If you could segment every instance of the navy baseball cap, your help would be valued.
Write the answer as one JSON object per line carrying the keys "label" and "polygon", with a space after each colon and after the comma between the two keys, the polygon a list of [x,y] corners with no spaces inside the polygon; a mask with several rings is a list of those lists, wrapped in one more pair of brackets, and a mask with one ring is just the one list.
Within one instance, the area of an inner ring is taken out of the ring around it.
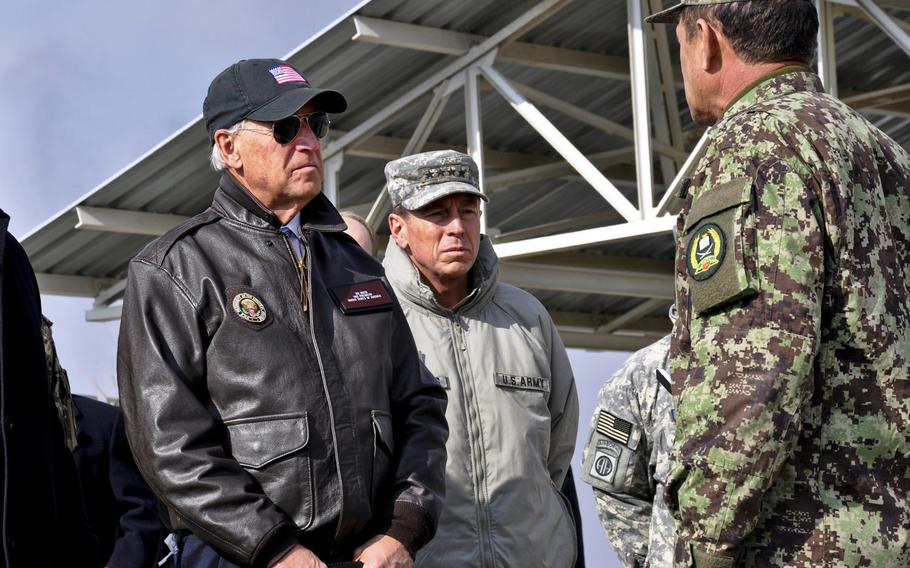
{"label": "navy baseball cap", "polygon": [[346,110],[347,102],[341,94],[333,90],[313,88],[305,76],[288,63],[277,59],[248,59],[235,63],[216,76],[210,85],[203,106],[203,117],[210,144],[214,144],[214,134],[217,130],[230,127],[245,119],[272,121],[283,119],[293,114],[308,103],[313,102],[317,110],[329,113],[340,113]]}

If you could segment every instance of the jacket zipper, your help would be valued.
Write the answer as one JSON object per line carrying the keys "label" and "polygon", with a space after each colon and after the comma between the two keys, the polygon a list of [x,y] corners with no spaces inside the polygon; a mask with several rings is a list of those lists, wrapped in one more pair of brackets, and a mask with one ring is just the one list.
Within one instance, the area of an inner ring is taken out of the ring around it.
{"label": "jacket zipper", "polygon": [[304,257],[298,259],[292,250],[289,237],[283,234],[283,239],[292,262],[296,268],[297,272],[300,290],[300,296],[299,300],[303,308],[304,313],[308,311],[308,304],[307,283],[309,279],[306,273],[306,266],[307,248],[305,244],[303,245]]}
{"label": "jacket zipper", "polygon": [[[344,487],[342,479],[341,468],[338,452],[338,446],[332,401],[327,382],[322,359],[316,336],[314,323],[313,312],[310,310],[308,319],[310,331],[310,336],[314,349],[319,368],[326,400],[330,424],[330,429],[332,437],[333,451],[338,481],[340,507],[339,508],[339,516],[336,527],[341,527],[344,520]],[[303,266],[298,265],[301,271],[306,273],[305,282],[312,282],[312,267],[304,262]],[[304,259],[309,257],[309,248],[306,236],[306,230],[301,238],[304,252]],[[312,302],[311,293],[311,287],[306,287],[304,308],[305,312],[308,304]],[[316,500],[314,495],[313,518],[316,519]]]}
{"label": "jacket zipper", "polygon": [[467,348],[459,316],[453,313],[450,319],[450,327],[456,347],[455,355],[462,386],[465,391],[463,396],[470,435],[469,442],[471,454],[474,490],[480,536],[479,538],[482,566],[496,566],[492,554],[492,538],[489,527],[488,506],[486,492],[485,473],[486,469],[482,445],[479,439],[479,413],[476,406],[476,392],[474,388],[473,379],[466,367],[464,359]]}

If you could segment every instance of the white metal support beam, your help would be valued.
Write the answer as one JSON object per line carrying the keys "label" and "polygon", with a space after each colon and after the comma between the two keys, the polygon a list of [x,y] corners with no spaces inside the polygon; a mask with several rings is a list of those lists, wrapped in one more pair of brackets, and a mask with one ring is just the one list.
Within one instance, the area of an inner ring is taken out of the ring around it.
{"label": "white metal support beam", "polygon": [[835,43],[833,19],[833,11],[828,0],[816,0],[819,21],[818,44],[818,70],[819,76],[828,93],[838,97],[835,49]]}
{"label": "white metal support beam", "polygon": [[622,220],[613,210],[591,213],[578,217],[574,217],[531,226],[527,228],[519,229],[500,233],[496,240],[497,243],[517,242],[523,240],[561,233],[580,230],[584,228],[614,224]]}
{"label": "white metal support beam", "polygon": [[[887,107],[891,105],[902,104],[906,105],[910,100],[910,83],[908,83],[869,92],[859,93],[850,91],[842,92],[842,101],[856,109],[873,109],[876,107]],[[908,114],[910,114],[910,108],[908,108]]]}
{"label": "white metal support beam", "polygon": [[114,284],[116,280],[108,279],[101,279],[92,277],[43,273],[37,273],[36,277],[41,294],[77,297],[95,297],[98,293]]}
{"label": "white metal support beam", "polygon": [[188,217],[182,216],[105,208],[82,206],[76,206],[77,222],[74,228],[129,234],[155,236],[161,236],[170,229],[188,219]]}
{"label": "white metal support beam", "polygon": [[661,305],[666,303],[666,299],[659,299],[654,298],[644,301],[624,314],[597,328],[597,333],[611,333],[620,329],[627,325],[640,319]]}
{"label": "white metal support beam", "polygon": [[518,287],[546,290],[566,291],[584,294],[591,294],[658,299],[662,303],[673,299],[674,285],[672,272],[661,273],[648,271],[638,272],[626,269],[591,268],[561,264],[507,260],[500,263],[500,279]]}
{"label": "white metal support beam", "polygon": [[[467,151],[477,165],[478,171],[478,188],[481,192],[485,192],[484,175],[483,135],[480,102],[480,91],[478,81],[479,70],[474,65],[465,70],[464,86]],[[481,200],[481,206],[482,214],[480,218],[480,230],[483,235],[487,233],[487,219],[485,202]]]}
{"label": "white metal support beam", "polygon": [[653,178],[652,171],[653,157],[651,149],[651,134],[648,104],[648,73],[646,67],[647,58],[642,5],[642,0],[627,0],[629,50],[631,67],[631,84],[633,115],[633,128],[635,132],[636,164],[636,173],[638,185],[638,211],[640,219],[647,219],[653,216],[652,206],[653,200]]}
{"label": "white metal support beam", "polygon": [[567,162],[573,166],[586,181],[591,184],[598,193],[628,221],[634,221],[641,217],[635,208],[609,180],[528,100],[513,87],[506,78],[490,66],[486,65],[481,67],[483,75],[506,100]]}
{"label": "white metal support beam", "polygon": [[94,308],[85,312],[85,320],[88,322],[100,322],[115,321],[121,319],[122,309],[122,305],[117,305],[115,306],[107,306]]}
{"label": "white metal support beam", "polygon": [[542,0],[486,40],[470,49],[463,55],[419,84],[377,113],[326,147],[323,156],[328,158],[350,145],[375,133],[388,122],[414,102],[445,81],[459,73],[466,67],[483,58],[486,54],[499,45],[526,32],[531,27],[538,24],[557,10],[568,4],[570,0]]}
{"label": "white metal support beam", "polygon": [[127,280],[122,278],[121,280],[99,292],[96,296],[94,302],[95,308],[99,307],[106,306],[122,297],[125,291]]}
{"label": "white metal support beam", "polygon": [[495,250],[500,259],[527,257],[552,252],[571,250],[598,245],[610,242],[619,242],[627,240],[658,235],[671,232],[676,221],[675,216],[667,216],[635,222],[630,222],[567,233],[547,236],[493,245]]}
{"label": "white metal support beam", "polygon": [[693,174],[696,167],[703,156],[707,149],[711,130],[709,127],[704,133],[693,149],[673,180],[667,188],[656,209],[656,215],[661,216],[668,214],[674,215],[678,214],[680,202],[677,195],[681,185],[686,182],[686,178],[690,178]]}
{"label": "white metal support beam", "polygon": [[856,4],[902,49],[910,56],[910,35],[890,16],[875,3],[871,0],[855,0]]}
{"label": "white metal support beam", "polygon": [[[486,181],[488,193],[498,192],[520,184],[573,175],[577,176],[578,172],[573,166],[564,161],[555,162],[507,172],[490,176]],[[634,161],[634,148],[628,147],[601,152],[588,157],[591,163],[597,167],[603,169],[619,164],[630,163]]]}
{"label": "white metal support beam", "polygon": [[[516,81],[510,81],[513,87],[532,102],[545,106],[613,136],[634,142],[635,138],[635,133],[633,129],[600,116],[592,112],[567,102],[560,98],[548,94]],[[688,153],[664,142],[654,141],[654,148],[657,152],[676,159],[684,160]]]}
{"label": "white metal support beam", "polygon": [[644,348],[654,342],[654,336],[646,336],[588,333],[564,330],[557,326],[561,338],[566,347],[578,349],[634,352]]}
{"label": "white metal support beam", "polygon": [[[410,138],[401,152],[400,156],[407,156],[420,151],[426,143],[449,99],[451,92],[448,87],[454,81],[444,81],[435,91],[433,97]],[[381,188],[365,220],[374,231],[378,230],[380,225],[384,222],[389,204],[389,197],[385,188]],[[462,82],[460,78],[457,82],[460,86]]]}
{"label": "white metal support beam", "polygon": [[[665,107],[670,131],[670,138],[669,142],[673,148],[679,151],[684,151],[685,145],[685,135],[682,130],[677,95],[677,89],[683,86],[682,81],[678,80],[679,70],[673,64],[674,56],[671,50],[668,36],[674,29],[670,26],[658,26],[650,25],[653,31],[657,63],[655,67],[659,73],[659,82],[665,103]],[[663,8],[661,0],[651,0],[655,12]],[[662,30],[657,34],[658,28]]]}
{"label": "white metal support beam", "polygon": [[333,204],[337,206],[338,200],[340,180],[339,178],[344,156],[344,153],[338,153],[325,161],[325,175],[323,187],[323,192]]}
{"label": "white metal support beam", "polygon": [[[445,29],[360,16],[355,16],[353,20],[356,32],[352,40],[375,44],[455,56],[464,55],[472,46],[484,42],[487,37]],[[627,58],[577,50],[523,42],[515,42],[501,47],[497,60],[506,63],[622,81],[629,80],[629,66]],[[673,75],[676,86],[682,85],[681,70],[673,66]]]}
{"label": "white metal support beam", "polygon": [[[550,314],[554,322],[560,329],[584,333],[596,333],[610,324],[615,319],[624,317],[624,314],[615,314],[584,312],[578,312],[551,310]],[[617,327],[614,332],[634,333],[654,337],[661,337],[667,334],[671,329],[671,321],[667,316],[655,317],[645,316],[625,323]],[[667,306],[673,302],[666,300],[655,301],[655,309],[662,305]]]}
{"label": "white metal support beam", "polygon": [[517,209],[504,218],[497,219],[497,227],[501,228],[540,206],[549,200],[557,198],[569,182],[564,182],[557,188],[553,190],[543,187],[541,191],[537,191],[525,198],[525,202]]}
{"label": "white metal support beam", "polygon": [[[682,128],[679,113],[676,88],[672,75],[672,68],[668,34],[671,27],[662,25],[646,25],[645,29],[648,42],[647,56],[650,85],[654,88],[649,88],[650,106],[650,116],[653,123],[654,136],[652,140],[652,150],[660,155],[659,161],[663,180],[671,180],[675,175],[679,166],[685,159]],[[684,156],[675,159],[670,159],[656,147],[660,144],[669,146]],[[662,0],[648,0],[644,3],[650,14],[663,9]]]}
{"label": "white metal support beam", "polygon": [[[866,12],[859,8],[854,0],[827,0],[831,6],[835,17],[842,15],[846,15],[867,21],[872,21]],[[910,10],[910,0],[904,0],[908,4],[903,7],[897,6],[892,2],[882,2],[880,6],[888,6],[905,10]],[[894,21],[905,31],[910,32],[910,22],[899,20]]]}

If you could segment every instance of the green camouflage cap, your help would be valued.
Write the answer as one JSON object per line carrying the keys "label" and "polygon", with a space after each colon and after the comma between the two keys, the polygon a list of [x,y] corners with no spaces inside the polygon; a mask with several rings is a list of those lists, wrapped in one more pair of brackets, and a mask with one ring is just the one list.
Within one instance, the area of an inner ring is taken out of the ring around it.
{"label": "green camouflage cap", "polygon": [[465,193],[476,195],[487,202],[489,200],[478,188],[478,170],[475,162],[470,156],[453,150],[442,150],[411,155],[390,162],[385,166],[386,185],[393,207],[400,206],[409,211],[413,211],[450,194]]}
{"label": "green camouflage cap", "polygon": [[751,0],[684,0],[679,3],[671,7],[651,15],[645,18],[645,22],[653,24],[660,23],[676,23],[683,8],[690,6],[700,6],[738,2],[749,1]]}

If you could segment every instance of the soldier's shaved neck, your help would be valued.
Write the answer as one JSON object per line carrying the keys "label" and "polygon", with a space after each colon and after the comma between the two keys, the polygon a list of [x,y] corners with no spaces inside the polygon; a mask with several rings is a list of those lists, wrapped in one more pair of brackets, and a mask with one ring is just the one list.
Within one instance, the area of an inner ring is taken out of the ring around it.
{"label": "soldier's shaved neck", "polygon": [[695,33],[690,34],[681,20],[677,27],[677,37],[680,43],[680,57],[684,80],[687,101],[694,121],[699,124],[708,125],[716,123],[730,103],[757,81],[782,68],[795,63],[791,61],[746,61],[736,51],[729,38],[722,33],[717,25],[705,19],[698,19],[695,23]]}

